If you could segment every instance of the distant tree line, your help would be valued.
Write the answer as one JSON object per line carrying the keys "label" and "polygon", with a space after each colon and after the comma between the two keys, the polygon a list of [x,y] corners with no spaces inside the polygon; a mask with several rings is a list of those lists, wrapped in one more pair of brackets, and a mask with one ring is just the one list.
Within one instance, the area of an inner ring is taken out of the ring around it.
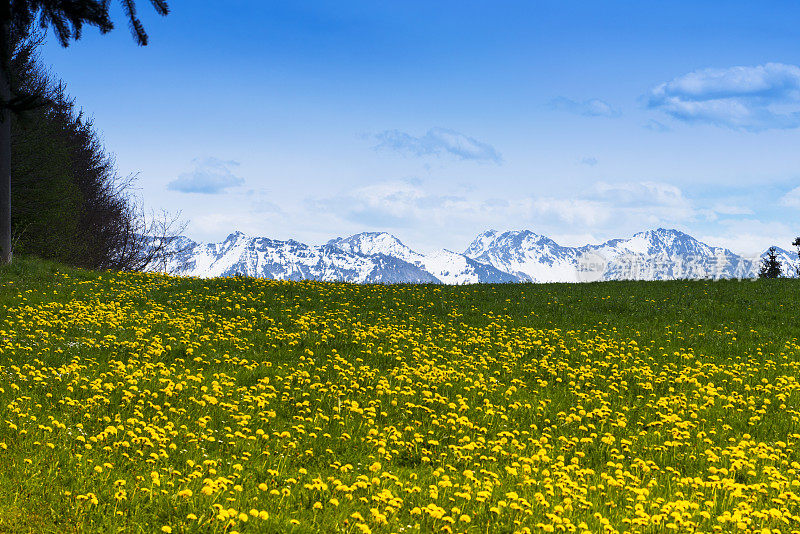
{"label": "distant tree line", "polygon": [[169,241],[183,229],[177,218],[166,213],[146,213],[133,194],[134,177],[123,177],[118,174],[113,156],[107,152],[91,118],[87,117],[66,91],[64,83],[48,74],[37,57],[36,51],[42,40],[41,36],[35,34],[16,40],[11,63],[12,81],[22,94],[34,95],[35,104],[22,113],[12,115],[11,211],[13,250],[17,253],[34,255],[92,269],[143,270],[157,263],[165,264],[164,256],[169,254]]}

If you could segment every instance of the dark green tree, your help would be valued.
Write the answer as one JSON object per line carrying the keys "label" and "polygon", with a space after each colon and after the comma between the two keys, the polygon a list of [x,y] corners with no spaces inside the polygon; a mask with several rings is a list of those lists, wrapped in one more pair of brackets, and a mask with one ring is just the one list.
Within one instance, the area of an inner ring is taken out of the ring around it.
{"label": "dark green tree", "polygon": [[28,254],[90,269],[139,270],[169,265],[173,247],[164,246],[183,229],[178,217],[168,214],[144,214],[133,192],[134,178],[118,176],[112,154],[107,152],[91,120],[86,117],[67,93],[64,83],[48,73],[39,60],[36,51],[44,39],[38,34],[17,44],[12,62],[12,74],[24,84],[20,89],[39,95],[41,105],[12,118],[12,189],[14,196],[12,207],[13,248],[15,254]]}
{"label": "dark green tree", "polygon": [[779,278],[782,274],[782,269],[780,261],[777,258],[777,249],[774,247],[770,247],[767,252],[767,256],[763,258],[759,274],[759,278]]}
{"label": "dark green tree", "polygon": [[[66,47],[70,41],[79,39],[84,25],[95,26],[104,34],[114,28],[109,16],[110,0],[0,0],[0,265],[12,262],[11,197],[11,168],[12,116],[39,106],[39,95],[21,90],[23,84],[13,78],[11,65],[15,44],[26,38],[36,22],[43,29],[52,28],[61,45]],[[137,43],[143,46],[147,44],[148,37],[137,15],[134,0],[121,0],[132,32]],[[169,9],[166,0],[149,0],[160,15],[168,15]]]}
{"label": "dark green tree", "polygon": [[799,264],[795,267],[796,275],[796,276],[800,277],[800,237],[797,237],[792,244],[797,248],[797,253],[799,262],[797,263]]}

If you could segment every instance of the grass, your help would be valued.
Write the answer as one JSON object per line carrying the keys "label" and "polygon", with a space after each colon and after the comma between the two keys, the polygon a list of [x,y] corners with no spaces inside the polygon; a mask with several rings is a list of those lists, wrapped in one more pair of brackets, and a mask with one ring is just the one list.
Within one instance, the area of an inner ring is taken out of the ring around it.
{"label": "grass", "polygon": [[799,280],[629,282],[453,286],[416,285],[366,286],[310,282],[292,283],[242,278],[205,280],[84,271],[22,257],[0,271],[0,532],[547,532],[800,531],[800,323],[797,319]]}

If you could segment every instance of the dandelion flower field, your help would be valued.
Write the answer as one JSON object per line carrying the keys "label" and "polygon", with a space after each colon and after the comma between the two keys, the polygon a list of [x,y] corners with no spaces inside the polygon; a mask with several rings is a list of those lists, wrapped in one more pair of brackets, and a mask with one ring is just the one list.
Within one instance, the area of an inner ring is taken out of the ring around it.
{"label": "dandelion flower field", "polygon": [[91,273],[23,258],[0,272],[0,532],[394,532],[800,532],[800,325],[795,312],[800,283],[790,280],[747,282],[627,282],[578,285],[381,286],[237,279],[198,280],[136,274]]}

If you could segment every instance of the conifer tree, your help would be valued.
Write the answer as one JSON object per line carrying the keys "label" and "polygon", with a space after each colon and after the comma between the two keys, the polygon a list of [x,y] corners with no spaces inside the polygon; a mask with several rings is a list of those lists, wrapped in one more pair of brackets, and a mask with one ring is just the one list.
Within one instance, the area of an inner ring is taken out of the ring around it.
{"label": "conifer tree", "polygon": [[[66,47],[70,41],[79,39],[84,25],[96,26],[104,34],[114,28],[109,16],[110,0],[0,0],[0,265],[10,263],[12,258],[11,199],[11,114],[18,114],[37,105],[37,95],[20,91],[11,74],[11,62],[14,43],[27,36],[37,19],[41,28],[52,28],[61,45]],[[147,45],[148,37],[137,15],[134,0],[121,0],[134,38],[139,45]],[[165,16],[169,11],[166,0],[150,0],[158,13]]]}
{"label": "conifer tree", "polygon": [[796,273],[795,271],[796,276],[800,277],[800,237],[797,237],[793,243],[793,246],[797,247],[798,263],[798,264],[795,268]]}
{"label": "conifer tree", "polygon": [[177,214],[145,212],[134,191],[135,175],[123,177],[118,174],[112,154],[104,147],[91,119],[86,117],[66,90],[65,83],[46,70],[39,60],[37,50],[44,38],[38,33],[16,46],[12,64],[12,75],[23,83],[21,90],[40,95],[41,106],[12,117],[12,188],[14,195],[12,210],[12,226],[14,230],[14,254],[28,254],[90,269],[139,270],[158,268],[162,271],[178,251],[168,245],[184,228]]}
{"label": "conifer tree", "polygon": [[777,249],[774,247],[770,247],[767,252],[767,256],[763,258],[759,274],[759,278],[779,278],[782,274],[782,269],[780,261],[777,258]]}

